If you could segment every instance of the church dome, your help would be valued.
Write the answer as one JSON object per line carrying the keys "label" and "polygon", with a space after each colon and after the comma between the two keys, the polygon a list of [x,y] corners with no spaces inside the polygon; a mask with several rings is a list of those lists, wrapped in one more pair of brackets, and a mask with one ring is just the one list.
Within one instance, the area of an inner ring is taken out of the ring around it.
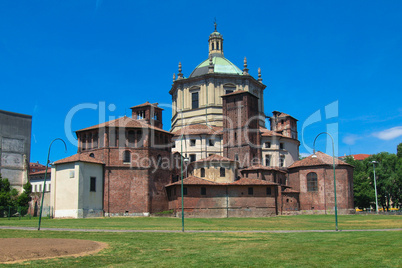
{"label": "church dome", "polygon": [[[242,75],[243,72],[235,65],[227,59],[221,54],[216,53],[211,55],[212,57],[213,71],[214,73],[233,74]],[[210,59],[206,59],[206,60],[199,64],[193,71],[190,76],[190,78],[200,76],[208,73],[209,69]]]}

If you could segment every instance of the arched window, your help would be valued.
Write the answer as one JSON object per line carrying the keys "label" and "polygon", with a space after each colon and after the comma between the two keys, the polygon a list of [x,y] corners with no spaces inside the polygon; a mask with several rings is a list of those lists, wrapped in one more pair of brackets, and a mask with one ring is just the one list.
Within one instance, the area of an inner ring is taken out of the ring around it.
{"label": "arched window", "polygon": [[205,168],[201,168],[201,173],[200,171],[201,175],[202,178],[205,177]]}
{"label": "arched window", "polygon": [[318,191],[317,174],[315,172],[311,172],[307,174],[307,191],[312,192]]}
{"label": "arched window", "polygon": [[124,150],[123,161],[125,163],[130,163],[131,161],[131,155],[130,151],[126,150],[125,152]]}

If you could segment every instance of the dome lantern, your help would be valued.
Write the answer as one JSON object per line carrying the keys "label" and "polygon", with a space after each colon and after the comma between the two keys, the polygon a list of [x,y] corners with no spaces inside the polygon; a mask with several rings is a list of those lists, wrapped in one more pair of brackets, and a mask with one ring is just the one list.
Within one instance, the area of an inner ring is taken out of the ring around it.
{"label": "dome lantern", "polygon": [[215,27],[215,31],[209,35],[209,55],[218,54],[223,55],[223,38],[221,34],[217,31],[217,24],[215,21],[214,25]]}

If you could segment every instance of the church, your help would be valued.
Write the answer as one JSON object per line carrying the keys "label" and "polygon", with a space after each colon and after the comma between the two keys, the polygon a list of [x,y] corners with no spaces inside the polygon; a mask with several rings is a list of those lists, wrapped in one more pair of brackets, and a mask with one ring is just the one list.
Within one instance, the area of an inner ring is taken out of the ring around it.
{"label": "church", "polygon": [[[266,115],[264,107],[264,93],[266,89],[259,68],[257,79],[250,75],[245,57],[242,70],[224,57],[223,36],[218,32],[215,23],[215,30],[209,35],[208,44],[209,51],[207,59],[199,64],[188,77],[183,76],[181,63],[169,91],[172,98],[172,114],[170,131],[163,130],[162,121],[163,109],[156,103],[149,102],[131,107],[131,118],[127,116],[76,131],[78,142],[78,153],[55,162],[52,168],[51,187],[51,204],[54,208],[54,217],[146,216],[169,210],[173,216],[181,216],[182,208],[186,217],[261,217],[307,213],[334,213],[334,182],[332,166],[332,157],[320,152],[299,161],[299,144],[296,119],[288,114],[274,110],[271,115]],[[336,158],[336,187],[339,213],[348,214],[354,212],[353,195],[353,167]],[[269,118],[269,129],[265,125]]]}

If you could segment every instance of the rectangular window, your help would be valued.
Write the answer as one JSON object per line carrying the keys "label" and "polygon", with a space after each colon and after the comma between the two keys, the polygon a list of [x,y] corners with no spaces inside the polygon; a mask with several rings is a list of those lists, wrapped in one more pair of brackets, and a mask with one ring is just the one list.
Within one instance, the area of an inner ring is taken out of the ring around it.
{"label": "rectangular window", "polygon": [[226,90],[225,94],[229,94],[235,92],[232,90],[226,89]]}
{"label": "rectangular window", "polygon": [[283,151],[284,147],[284,143],[280,143],[280,149],[282,149]]}
{"label": "rectangular window", "polygon": [[269,197],[271,194],[271,187],[267,187],[266,189],[266,193]]}
{"label": "rectangular window", "polygon": [[265,144],[265,148],[271,148],[271,143],[270,142],[266,142]]}
{"label": "rectangular window", "polygon": [[209,146],[214,146],[214,140],[210,139],[209,140]]}
{"label": "rectangular window", "polygon": [[253,195],[253,187],[249,187],[248,190],[248,195]]}
{"label": "rectangular window", "polygon": [[270,166],[270,162],[271,158],[270,155],[266,155],[265,158],[265,166]]}
{"label": "rectangular window", "polygon": [[204,176],[205,178],[205,168],[201,168],[201,170],[200,171],[202,179]]}
{"label": "rectangular window", "polygon": [[42,192],[42,184],[40,184],[39,187],[39,192]]}
{"label": "rectangular window", "polygon": [[183,195],[187,195],[187,187],[183,187]]}
{"label": "rectangular window", "polygon": [[206,195],[206,187],[201,187],[201,195]]}
{"label": "rectangular window", "polygon": [[225,177],[225,168],[221,167],[220,170],[220,177]]}
{"label": "rectangular window", "polygon": [[196,140],[194,139],[190,139],[190,146],[195,146],[196,144]]}
{"label": "rectangular window", "polygon": [[190,154],[190,162],[195,162],[196,160],[196,154]]}
{"label": "rectangular window", "polygon": [[285,158],[286,157],[282,156],[280,158],[280,167],[284,167],[285,165]]}
{"label": "rectangular window", "polygon": [[192,109],[196,109],[199,108],[199,94],[198,92],[194,92],[193,94],[192,92]]}
{"label": "rectangular window", "polygon": [[90,192],[96,192],[96,177],[90,177]]}
{"label": "rectangular window", "polygon": [[167,189],[167,193],[169,200],[171,197],[171,189]]}

